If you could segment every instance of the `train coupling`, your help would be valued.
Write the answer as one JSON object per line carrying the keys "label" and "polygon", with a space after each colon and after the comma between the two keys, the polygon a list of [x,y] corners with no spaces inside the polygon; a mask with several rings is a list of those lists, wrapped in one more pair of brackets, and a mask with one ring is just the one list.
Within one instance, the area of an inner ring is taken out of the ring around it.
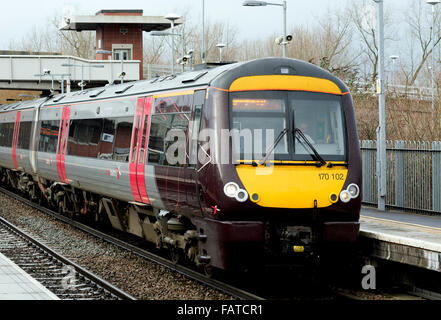
{"label": "train coupling", "polygon": [[312,230],[310,227],[298,226],[291,226],[285,228],[281,235],[280,242],[281,240],[282,253],[287,254],[307,254],[312,252]]}

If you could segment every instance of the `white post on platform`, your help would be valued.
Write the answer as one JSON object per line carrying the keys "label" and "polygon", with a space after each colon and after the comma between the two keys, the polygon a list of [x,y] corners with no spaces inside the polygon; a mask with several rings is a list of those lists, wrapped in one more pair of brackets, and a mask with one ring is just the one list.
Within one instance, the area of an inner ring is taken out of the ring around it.
{"label": "white post on platform", "polygon": [[383,4],[383,0],[374,0],[378,5],[378,24],[379,52],[379,77],[377,81],[377,92],[379,96],[379,126],[377,130],[377,158],[378,204],[378,210],[385,211],[386,207],[387,173],[386,150],[386,125],[385,102],[385,87],[384,78],[385,70],[384,66],[385,62],[384,55],[384,25]]}
{"label": "white post on platform", "polygon": [[427,0],[427,2],[425,3],[432,5],[432,18],[431,37],[432,43],[431,64],[431,76],[432,96],[432,119],[434,115],[435,99],[435,82],[434,78],[435,66],[434,56],[435,42],[435,6],[441,2],[440,0]]}

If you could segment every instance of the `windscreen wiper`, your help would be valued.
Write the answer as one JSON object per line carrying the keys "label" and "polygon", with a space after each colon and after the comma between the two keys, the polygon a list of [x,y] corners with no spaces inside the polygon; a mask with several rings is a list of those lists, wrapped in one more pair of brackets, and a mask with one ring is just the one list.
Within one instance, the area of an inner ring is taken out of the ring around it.
{"label": "windscreen wiper", "polygon": [[319,167],[326,165],[327,163],[323,158],[317,151],[313,146],[308,139],[304,134],[299,128],[295,128],[294,133],[295,139],[296,137],[305,149],[306,149],[304,145],[297,136],[296,134],[298,133],[306,143],[313,152],[314,153],[310,155],[312,156],[313,154],[319,162],[321,163],[316,165]]}
{"label": "windscreen wiper", "polygon": [[285,128],[279,135],[276,140],[273,144],[268,150],[265,157],[261,160],[258,162],[262,165],[266,165],[266,163],[271,154],[272,154],[279,143],[283,137],[289,130],[288,128]]}

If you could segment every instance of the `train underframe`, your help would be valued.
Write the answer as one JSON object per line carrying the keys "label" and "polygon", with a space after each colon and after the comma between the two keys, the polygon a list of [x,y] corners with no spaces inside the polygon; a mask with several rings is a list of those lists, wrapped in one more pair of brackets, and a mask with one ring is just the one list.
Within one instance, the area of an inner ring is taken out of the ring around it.
{"label": "train underframe", "polygon": [[78,216],[100,224],[106,223],[123,232],[132,234],[155,244],[157,249],[167,250],[170,259],[176,263],[184,262],[197,267],[208,275],[212,274],[214,270],[227,270],[250,269],[263,266],[267,263],[290,266],[299,265],[305,266],[305,262],[316,263],[324,245],[334,244],[355,243],[358,234],[359,224],[355,222],[329,222],[316,220],[313,213],[311,222],[300,224],[286,222],[282,223],[273,221],[223,221],[198,217],[190,219],[184,216],[137,203],[128,203],[78,189],[70,185],[42,179],[35,180],[33,176],[17,171],[6,169],[0,169],[0,179],[1,183],[19,191],[31,200],[47,206],[70,218]]}

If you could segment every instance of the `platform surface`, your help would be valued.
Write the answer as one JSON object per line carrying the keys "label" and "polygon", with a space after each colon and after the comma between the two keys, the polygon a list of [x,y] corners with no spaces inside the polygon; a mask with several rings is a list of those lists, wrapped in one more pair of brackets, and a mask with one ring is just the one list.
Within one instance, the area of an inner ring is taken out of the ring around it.
{"label": "platform surface", "polygon": [[373,254],[382,258],[410,264],[441,272],[441,217],[393,211],[382,212],[372,208],[363,207],[361,211],[360,224],[360,236],[377,241],[373,246]]}
{"label": "platform surface", "polygon": [[0,253],[0,300],[59,300],[59,298],[45,287],[6,257]]}

